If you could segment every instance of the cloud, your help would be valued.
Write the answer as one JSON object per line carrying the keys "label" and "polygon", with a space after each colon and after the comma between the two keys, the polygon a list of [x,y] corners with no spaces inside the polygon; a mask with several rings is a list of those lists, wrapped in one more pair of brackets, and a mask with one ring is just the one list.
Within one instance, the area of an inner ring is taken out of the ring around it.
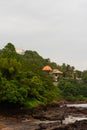
{"label": "cloud", "polygon": [[25,0],[14,0],[16,1],[8,0],[1,0],[0,3],[0,47],[2,48],[8,42],[12,42],[16,46],[20,48],[21,47],[24,49],[30,49],[38,51],[44,57],[48,57],[53,60],[61,64],[64,62],[66,62],[74,65],[81,69],[85,69],[87,65],[85,56],[86,56],[87,47],[86,42],[87,44],[87,1],[85,0]]}

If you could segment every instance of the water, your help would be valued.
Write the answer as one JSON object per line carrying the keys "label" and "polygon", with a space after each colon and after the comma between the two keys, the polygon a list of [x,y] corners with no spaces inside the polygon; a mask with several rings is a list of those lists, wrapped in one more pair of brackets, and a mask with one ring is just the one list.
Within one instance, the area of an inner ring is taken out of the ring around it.
{"label": "water", "polygon": [[69,115],[68,118],[67,116],[63,122],[63,124],[75,123],[74,122],[76,121],[87,120],[87,117],[82,116],[84,117],[77,117]]}
{"label": "water", "polygon": [[[62,122],[65,124],[74,123],[75,121],[86,120],[87,120],[87,116],[82,116],[80,117],[68,115],[70,116],[66,117],[64,121]],[[67,107],[74,107],[78,108],[82,107],[83,108],[87,108],[87,104],[67,104]]]}
{"label": "water", "polygon": [[67,104],[67,107],[76,107],[79,108],[77,107],[87,108],[87,104]]}

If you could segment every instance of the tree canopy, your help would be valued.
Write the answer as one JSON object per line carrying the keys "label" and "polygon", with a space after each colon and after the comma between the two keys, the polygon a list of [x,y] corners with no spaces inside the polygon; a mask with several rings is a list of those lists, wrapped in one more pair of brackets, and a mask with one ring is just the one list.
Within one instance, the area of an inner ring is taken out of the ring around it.
{"label": "tree canopy", "polygon": [[0,103],[5,103],[3,102],[12,103],[23,105],[29,104],[33,101],[38,101],[39,103],[46,104],[49,102],[51,102],[55,97],[56,99],[56,91],[54,91],[58,88],[54,86],[52,81],[50,77],[42,72],[42,68],[46,62],[36,51],[27,50],[24,55],[17,54],[14,45],[11,43],[9,43],[1,50],[0,55]]}
{"label": "tree canopy", "polygon": [[[66,100],[86,100],[87,98],[87,71],[81,71],[75,70],[75,67],[64,63],[61,66],[56,64],[55,62],[51,62],[49,58],[45,59],[36,52],[37,51],[27,50],[25,51],[24,55],[21,55],[17,53],[16,52],[15,46],[11,43],[9,43],[1,50],[0,51],[0,103],[14,104],[18,104],[23,106],[32,107],[33,107],[39,104],[46,104],[50,103],[54,100],[58,100],[62,98]],[[54,85],[52,76],[49,75],[44,73],[41,69],[45,66],[48,65],[54,69],[58,69],[64,73],[59,77],[58,78],[58,85]]]}

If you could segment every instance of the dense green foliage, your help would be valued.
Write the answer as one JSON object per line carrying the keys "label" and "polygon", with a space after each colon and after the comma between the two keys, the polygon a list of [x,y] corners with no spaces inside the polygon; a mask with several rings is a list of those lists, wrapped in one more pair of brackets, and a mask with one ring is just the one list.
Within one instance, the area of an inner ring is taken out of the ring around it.
{"label": "dense green foliage", "polygon": [[80,100],[84,101],[82,100],[87,100],[87,83],[86,83],[81,79],[82,80],[68,79],[62,79],[61,81],[60,79],[58,86],[61,91],[62,96],[64,99],[72,101]]}
{"label": "dense green foliage", "polygon": [[0,103],[16,104],[28,106],[29,107],[34,106],[33,104],[37,105],[40,104],[45,104],[50,103],[55,99],[57,98],[57,87],[53,85],[53,82],[51,77],[47,75],[42,72],[42,68],[48,61],[42,58],[37,52],[29,50],[25,51],[25,53],[26,54],[22,55],[17,54],[15,48],[13,44],[9,43],[0,51]]}
{"label": "dense green foliage", "polygon": [[[8,43],[0,52],[0,103],[3,104],[11,104],[20,105],[28,107],[34,107],[40,104],[44,104],[43,105],[50,103],[55,100],[65,99],[66,100],[86,100],[87,98],[87,71],[83,71],[83,72],[77,70],[76,71],[74,67],[63,63],[61,66],[56,64],[55,62],[51,62],[49,58],[47,59],[45,59],[39,55],[36,51],[26,50],[24,54],[25,55],[21,55],[15,52],[17,51],[12,43]],[[54,69],[58,69],[62,71],[63,73],[62,75],[58,77],[58,85],[53,85],[56,83],[53,83],[53,77],[44,73],[42,70],[42,69],[45,65],[49,65],[50,66]]]}

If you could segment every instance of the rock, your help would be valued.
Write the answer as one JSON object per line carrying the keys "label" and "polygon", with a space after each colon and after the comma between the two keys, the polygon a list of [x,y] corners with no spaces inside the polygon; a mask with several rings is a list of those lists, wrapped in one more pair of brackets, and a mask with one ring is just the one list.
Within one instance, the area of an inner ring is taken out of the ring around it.
{"label": "rock", "polygon": [[5,125],[0,125],[0,130],[6,127]]}
{"label": "rock", "polygon": [[[76,107],[68,108],[68,107],[63,105],[61,108],[61,105],[54,104],[46,107],[42,107],[42,106],[38,108],[31,110],[26,109],[28,110],[22,108],[21,110],[15,110],[12,113],[12,110],[4,113],[4,110],[0,111],[0,130],[87,130],[87,122],[86,120],[82,121],[76,121],[75,123],[66,125],[62,124],[65,122],[63,122],[64,118],[70,115],[76,117],[76,116],[80,117],[87,116],[87,109],[83,108],[74,108]],[[17,113],[15,112],[17,111]],[[8,114],[5,114],[6,113]]]}
{"label": "rock", "polygon": [[11,128],[7,127],[2,129],[0,130],[14,130],[14,128]]}
{"label": "rock", "polygon": [[75,123],[61,126],[62,127],[57,127],[51,130],[87,130],[87,120],[82,120],[84,121],[76,121]]}

